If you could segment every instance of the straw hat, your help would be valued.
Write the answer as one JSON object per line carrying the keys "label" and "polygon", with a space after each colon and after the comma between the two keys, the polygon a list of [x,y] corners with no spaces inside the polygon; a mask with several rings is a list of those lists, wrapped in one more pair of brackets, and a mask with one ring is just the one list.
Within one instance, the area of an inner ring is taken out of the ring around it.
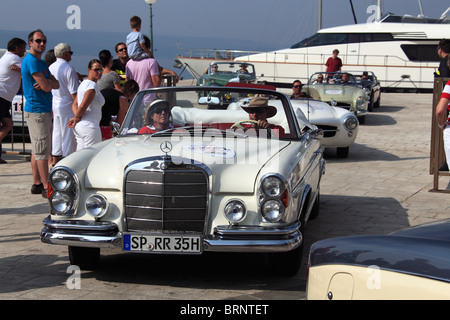
{"label": "straw hat", "polygon": [[258,108],[266,108],[268,111],[267,119],[268,118],[274,117],[277,112],[277,111],[276,107],[268,105],[268,99],[260,96],[254,96],[251,100],[248,106],[242,107],[247,113],[249,113],[251,109]]}

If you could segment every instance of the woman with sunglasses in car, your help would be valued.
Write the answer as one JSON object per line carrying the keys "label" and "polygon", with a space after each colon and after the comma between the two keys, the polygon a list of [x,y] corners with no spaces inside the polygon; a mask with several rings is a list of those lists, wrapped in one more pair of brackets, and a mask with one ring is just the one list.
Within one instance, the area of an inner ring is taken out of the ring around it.
{"label": "woman with sunglasses in car", "polygon": [[72,107],[74,117],[68,121],[67,126],[73,128],[77,143],[77,151],[102,141],[102,137],[99,123],[102,116],[102,107],[105,103],[105,100],[98,87],[97,82],[102,76],[103,69],[100,60],[94,59],[89,62],[88,69],[88,76],[80,85],[78,89],[77,96]]}
{"label": "woman with sunglasses in car", "polygon": [[139,131],[139,134],[152,133],[173,128],[170,104],[164,100],[156,100],[151,103],[146,112],[145,117],[146,126],[142,127]]}

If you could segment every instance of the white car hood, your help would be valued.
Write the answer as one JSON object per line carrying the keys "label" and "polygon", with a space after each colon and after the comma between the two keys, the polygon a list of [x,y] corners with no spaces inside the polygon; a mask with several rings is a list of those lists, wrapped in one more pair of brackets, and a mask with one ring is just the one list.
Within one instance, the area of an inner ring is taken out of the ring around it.
{"label": "white car hood", "polygon": [[295,111],[298,107],[302,111],[308,121],[314,123],[314,120],[328,119],[332,119],[336,118],[336,112],[333,107],[321,101],[315,100],[311,100],[304,99],[300,100],[291,100],[291,103]]}
{"label": "white car hood", "polygon": [[152,137],[144,135],[130,137],[114,138],[102,148],[92,158],[86,169],[85,187],[99,189],[104,188],[122,190],[124,171],[130,163],[139,159],[164,156],[161,150],[161,144],[167,141],[172,145],[172,150],[167,154],[171,155],[174,163],[180,163],[183,158],[190,159],[208,166],[212,173],[213,192],[253,192],[256,178],[260,170],[272,157],[277,156],[281,149],[289,145],[289,141],[249,138],[228,139],[220,138],[207,140],[195,137]]}
{"label": "white car hood", "polygon": [[314,124],[319,124],[325,121],[326,123],[336,121],[342,117],[348,114],[354,114],[347,110],[339,107],[333,107],[326,103],[318,100],[310,99],[300,99],[298,100],[291,100],[292,105],[295,113],[298,119],[302,119],[310,122]]}

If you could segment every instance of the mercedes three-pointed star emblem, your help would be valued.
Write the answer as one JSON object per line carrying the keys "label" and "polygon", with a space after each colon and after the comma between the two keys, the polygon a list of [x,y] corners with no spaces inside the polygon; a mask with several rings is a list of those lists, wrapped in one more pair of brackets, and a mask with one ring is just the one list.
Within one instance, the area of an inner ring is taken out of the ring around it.
{"label": "mercedes three-pointed star emblem", "polygon": [[160,147],[161,151],[165,153],[166,154],[168,154],[172,149],[172,144],[168,141],[164,141],[166,142],[161,143]]}

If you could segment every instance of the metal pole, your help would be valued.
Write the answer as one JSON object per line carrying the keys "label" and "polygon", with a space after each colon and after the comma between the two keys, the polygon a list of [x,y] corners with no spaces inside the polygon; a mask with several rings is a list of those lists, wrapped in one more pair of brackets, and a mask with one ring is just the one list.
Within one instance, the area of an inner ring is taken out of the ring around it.
{"label": "metal pole", "polygon": [[153,40],[153,36],[152,19],[152,4],[150,4],[150,13],[149,30],[150,46],[150,50],[153,54],[153,47],[154,49]]}
{"label": "metal pole", "polygon": [[378,10],[377,15],[377,21],[378,23],[381,19],[382,15],[382,0],[378,0],[377,3]]}
{"label": "metal pole", "polygon": [[322,0],[319,0],[318,7],[318,30],[321,30],[322,28]]}

